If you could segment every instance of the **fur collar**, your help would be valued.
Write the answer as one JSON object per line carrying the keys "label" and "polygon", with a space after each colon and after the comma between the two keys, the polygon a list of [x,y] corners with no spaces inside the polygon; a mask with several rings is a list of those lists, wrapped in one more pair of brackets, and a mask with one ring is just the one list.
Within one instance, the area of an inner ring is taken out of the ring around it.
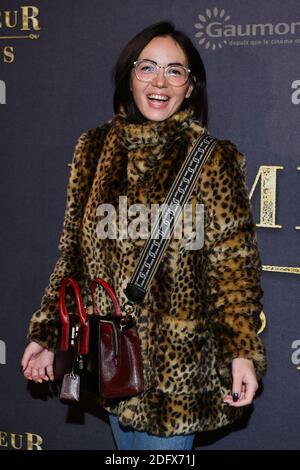
{"label": "fur collar", "polygon": [[171,141],[181,133],[185,129],[190,126],[193,119],[193,110],[190,106],[189,108],[177,112],[167,119],[159,122],[155,121],[147,121],[141,124],[136,124],[128,122],[125,114],[117,114],[114,118],[112,124],[116,128],[119,138],[120,144],[128,150],[132,150],[146,146],[152,146],[156,148],[151,148],[151,152],[159,153],[162,146]]}

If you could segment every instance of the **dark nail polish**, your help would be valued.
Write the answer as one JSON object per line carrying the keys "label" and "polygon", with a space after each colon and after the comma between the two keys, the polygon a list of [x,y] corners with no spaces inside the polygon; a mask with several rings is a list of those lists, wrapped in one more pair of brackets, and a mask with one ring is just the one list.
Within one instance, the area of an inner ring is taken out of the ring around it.
{"label": "dark nail polish", "polygon": [[233,393],[232,396],[234,402],[238,401],[239,397],[239,394],[237,393]]}

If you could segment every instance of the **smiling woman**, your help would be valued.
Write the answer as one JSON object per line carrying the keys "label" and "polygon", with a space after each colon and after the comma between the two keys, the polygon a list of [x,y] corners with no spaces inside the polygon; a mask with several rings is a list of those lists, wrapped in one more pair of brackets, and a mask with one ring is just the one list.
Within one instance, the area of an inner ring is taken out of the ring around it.
{"label": "smiling woman", "polygon": [[136,35],[122,52],[115,66],[115,80],[114,109],[117,114],[122,110],[126,112],[129,121],[133,123],[142,123],[147,119],[155,121],[162,121],[177,111],[186,109],[190,106],[194,111],[195,115],[204,126],[207,124],[207,109],[206,74],[203,62],[198,52],[188,37],[182,32],[170,29],[164,29],[159,26],[166,23],[160,23]]}
{"label": "smiling woman", "polygon": [[[143,370],[144,389],[139,395],[113,400],[98,398],[98,403],[106,409],[117,447],[121,450],[191,450],[196,432],[216,429],[233,422],[241,416],[243,407],[251,403],[266,367],[264,346],[259,336],[262,291],[260,286],[261,266],[253,218],[245,180],[245,158],[231,142],[216,140],[216,144],[204,164],[187,203],[194,207],[204,204],[204,240],[197,249],[183,250],[181,240],[174,236],[168,244],[142,302],[135,303],[135,317],[140,341]],[[75,150],[70,176],[64,224],[59,246],[61,252],[44,294],[39,311],[32,316],[28,335],[29,343],[23,355],[22,364],[25,378],[38,382],[53,380],[53,362],[59,336],[59,288],[64,277],[76,277],[88,308],[93,306],[89,288],[91,278],[105,279],[113,288],[122,305],[128,302],[124,289],[130,280],[145,243],[144,237],[107,237],[105,231],[99,229],[99,206],[112,207],[116,225],[123,221],[119,203],[120,197],[126,197],[128,207],[156,207],[165,202],[167,195],[193,148],[200,149],[199,139],[207,138],[207,108],[205,68],[198,52],[186,34],[175,29],[172,23],[162,22],[148,27],[136,35],[122,51],[115,68],[114,116],[111,120],[81,135]],[[99,289],[95,295],[97,311],[108,312],[111,308],[104,292]],[[128,211],[128,227],[136,213]]]}
{"label": "smiling woman", "polygon": [[[153,121],[163,121],[175,113],[180,107],[184,99],[188,99],[193,91],[193,78],[189,79],[188,60],[185,53],[176,41],[172,37],[154,37],[139,55],[137,61],[135,62],[131,77],[131,88],[136,106],[142,115],[146,118]],[[172,68],[171,64],[178,64]]]}

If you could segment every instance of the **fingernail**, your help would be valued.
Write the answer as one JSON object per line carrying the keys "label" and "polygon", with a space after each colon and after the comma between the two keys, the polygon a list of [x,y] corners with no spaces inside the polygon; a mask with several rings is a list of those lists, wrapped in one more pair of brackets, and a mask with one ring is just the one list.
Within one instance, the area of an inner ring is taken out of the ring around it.
{"label": "fingernail", "polygon": [[239,393],[233,393],[232,396],[234,402],[238,401],[239,397]]}

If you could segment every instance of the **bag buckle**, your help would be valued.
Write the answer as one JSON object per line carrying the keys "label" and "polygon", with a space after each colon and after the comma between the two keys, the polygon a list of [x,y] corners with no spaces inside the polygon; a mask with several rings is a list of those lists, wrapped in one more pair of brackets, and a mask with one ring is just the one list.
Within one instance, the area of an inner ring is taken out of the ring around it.
{"label": "bag buckle", "polygon": [[120,321],[120,326],[121,330],[125,328],[127,324],[128,321],[132,320],[136,321],[136,306],[128,302],[127,302],[123,304],[121,308],[122,312],[122,317]]}

